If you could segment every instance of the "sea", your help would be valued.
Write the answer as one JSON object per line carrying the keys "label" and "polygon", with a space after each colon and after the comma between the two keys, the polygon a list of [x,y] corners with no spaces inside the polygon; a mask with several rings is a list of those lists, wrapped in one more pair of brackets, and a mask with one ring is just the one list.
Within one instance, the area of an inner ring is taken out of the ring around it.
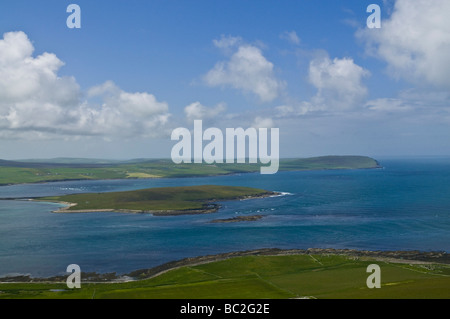
{"label": "sea", "polygon": [[[83,181],[73,181],[5,186],[0,187],[0,204],[0,277],[20,275],[35,277],[47,277],[66,274],[67,265],[76,264],[85,272],[125,274],[135,270],[149,268],[171,261],[191,257],[238,251],[266,248],[296,249],[325,248],[371,250],[410,250],[450,252],[450,158],[423,158],[392,158],[378,159],[382,168],[377,169],[280,172],[273,175],[263,175],[256,173],[209,177]],[[63,205],[53,203],[35,202],[26,199],[33,197],[92,192],[96,193],[187,185],[229,185],[255,187],[277,192],[281,195],[265,198],[220,202],[221,210],[212,214],[173,216],[154,216],[149,214],[100,213],[58,214],[52,212]],[[222,219],[249,215],[264,215],[261,220],[235,223],[210,223],[215,219]]]}

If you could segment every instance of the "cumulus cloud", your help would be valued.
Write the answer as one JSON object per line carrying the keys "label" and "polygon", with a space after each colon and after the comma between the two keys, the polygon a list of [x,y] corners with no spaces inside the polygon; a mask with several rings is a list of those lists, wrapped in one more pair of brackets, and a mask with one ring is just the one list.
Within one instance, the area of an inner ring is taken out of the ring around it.
{"label": "cumulus cloud", "polygon": [[108,81],[101,85],[90,89],[88,93],[89,97],[101,97],[103,103],[100,108],[93,109],[88,107],[81,113],[90,115],[85,119],[84,124],[89,126],[90,130],[94,131],[99,134],[104,133],[115,135],[120,132],[121,135],[130,136],[138,135],[151,136],[156,136],[163,125],[167,123],[170,116],[168,104],[164,102],[159,102],[154,95],[144,92],[130,93],[122,90],[112,82]]}
{"label": "cumulus cloud", "polygon": [[387,62],[389,71],[393,76],[416,82],[423,82],[441,88],[450,88],[450,41],[450,20],[448,16],[450,9],[450,0],[435,0],[431,3],[427,0],[397,0],[392,13],[389,18],[384,18],[382,22],[382,28],[377,30],[363,29],[358,32],[357,36],[366,42],[369,53],[382,59]]}
{"label": "cumulus cloud", "polygon": [[188,121],[201,120],[208,120],[215,119],[219,115],[223,113],[226,109],[226,104],[222,103],[214,107],[208,107],[203,105],[199,102],[194,102],[185,107],[184,111]]}
{"label": "cumulus cloud", "polygon": [[314,59],[310,62],[309,69],[309,80],[318,90],[317,95],[312,99],[312,103],[317,105],[320,108],[325,108],[329,110],[342,110],[349,109],[361,102],[368,92],[367,88],[362,84],[362,79],[370,74],[369,71],[354,63],[353,59],[347,58],[336,58],[332,60],[328,56]]}
{"label": "cumulus cloud", "polygon": [[[284,85],[284,83],[276,78],[274,72],[274,65],[265,58],[260,48],[252,45],[240,43],[228,61],[219,62],[203,77],[206,84],[212,87],[229,87],[254,94],[263,102],[270,102],[279,96],[280,92]],[[238,42],[237,38],[223,38],[214,42],[217,47],[221,48],[236,45]]]}
{"label": "cumulus cloud", "polygon": [[0,42],[0,131],[2,137],[15,135],[32,136],[37,138],[52,135],[64,136],[103,135],[129,136],[134,135],[152,135],[156,132],[160,132],[159,128],[167,123],[169,116],[167,103],[159,102],[153,95],[146,93],[126,93],[110,81],[88,90],[88,98],[99,97],[102,102],[99,106],[82,99],[83,95],[77,82],[73,77],[58,77],[58,71],[65,64],[54,55],[48,52],[33,58],[34,47],[25,32],[6,32]]}
{"label": "cumulus cloud", "polygon": [[79,105],[80,88],[73,77],[58,77],[57,72],[64,64],[54,54],[46,53],[36,57],[31,57],[34,49],[26,34],[21,32],[4,33],[4,38],[0,40],[0,129],[44,130],[51,131],[55,124],[65,125],[74,120],[69,116],[61,116],[70,109]]}
{"label": "cumulus cloud", "polygon": [[316,89],[316,94],[309,99],[305,100],[298,100],[294,98],[285,98],[285,104],[277,106],[273,109],[273,117],[279,119],[296,118],[294,117],[333,115],[344,112],[354,112],[360,110],[366,110],[371,107],[364,104],[368,91],[367,87],[363,83],[363,79],[371,74],[369,71],[358,65],[350,58],[335,58],[331,60],[327,53],[321,53],[314,58],[309,62],[308,80]]}

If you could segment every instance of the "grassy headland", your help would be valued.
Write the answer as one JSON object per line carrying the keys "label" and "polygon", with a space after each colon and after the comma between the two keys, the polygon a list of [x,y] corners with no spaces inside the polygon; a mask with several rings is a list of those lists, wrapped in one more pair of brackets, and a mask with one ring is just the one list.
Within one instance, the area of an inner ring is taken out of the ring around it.
{"label": "grassy headland", "polygon": [[223,200],[230,200],[261,197],[273,195],[276,193],[265,190],[245,187],[229,186],[203,185],[201,186],[173,187],[155,188],[121,192],[99,193],[78,194],[40,198],[37,200],[61,202],[71,204],[58,212],[76,213],[81,212],[109,211],[141,213],[148,212],[158,215],[167,215],[190,214],[215,212],[219,207],[212,202]]}
{"label": "grassy headland", "polygon": [[[174,164],[170,159],[150,160],[143,159],[127,161],[117,161],[78,159],[54,159],[52,160],[18,161],[10,161],[0,160],[0,185],[59,181],[66,180],[93,180],[110,179],[180,177],[194,177],[259,172],[261,164],[192,164]],[[279,170],[284,171],[339,169],[367,169],[380,167],[378,162],[370,157],[360,156],[325,156],[321,157],[294,159],[281,159]]]}
{"label": "grassy headland", "polygon": [[[410,298],[419,299],[450,299],[450,266],[441,262],[448,259],[448,254],[416,253],[420,257],[428,257],[428,261],[410,261],[411,253],[405,252],[376,252],[323,249],[300,251],[295,250],[289,251],[270,249],[257,251],[240,252],[186,259],[151,269],[130,273],[136,280],[124,283],[112,282],[97,282],[82,275],[81,289],[68,289],[65,283],[66,277],[57,277],[50,280],[36,279],[32,282],[12,283],[7,282],[0,284],[0,299],[18,298],[23,299],[188,299],[285,299],[289,298],[374,299],[379,298],[406,299]],[[369,289],[366,284],[366,280],[369,275],[366,271],[368,264],[378,264],[381,269],[381,289]],[[98,283],[89,283],[83,280],[94,281]]]}

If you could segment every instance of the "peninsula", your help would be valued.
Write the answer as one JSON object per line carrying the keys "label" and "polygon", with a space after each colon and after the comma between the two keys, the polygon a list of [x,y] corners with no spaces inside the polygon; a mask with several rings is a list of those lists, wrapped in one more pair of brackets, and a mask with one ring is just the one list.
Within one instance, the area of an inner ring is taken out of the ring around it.
{"label": "peninsula", "polygon": [[[199,164],[175,164],[171,159],[139,159],[124,161],[64,158],[57,159],[9,161],[0,159],[0,185],[8,185],[26,183],[35,183],[74,180],[96,180],[119,179],[198,177],[260,172],[260,165],[247,163]],[[304,158],[280,159],[279,171],[323,170],[348,169],[367,169],[380,168],[379,164],[375,159],[364,156],[322,156],[320,157]]]}

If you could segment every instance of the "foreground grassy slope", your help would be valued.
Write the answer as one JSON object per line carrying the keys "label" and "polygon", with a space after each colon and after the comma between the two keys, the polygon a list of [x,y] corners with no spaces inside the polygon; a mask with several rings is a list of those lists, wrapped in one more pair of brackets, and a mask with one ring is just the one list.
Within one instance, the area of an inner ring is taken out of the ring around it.
{"label": "foreground grassy slope", "polygon": [[48,201],[67,202],[76,204],[76,206],[70,207],[67,211],[108,209],[115,210],[160,211],[158,210],[171,211],[200,210],[208,208],[210,201],[227,200],[251,197],[256,197],[273,194],[265,190],[245,187],[231,186],[201,185],[203,186],[171,187],[155,188],[140,190],[94,194],[78,194],[41,198],[40,200]]}
{"label": "foreground grassy slope", "polygon": [[[216,164],[212,165],[202,164],[174,164],[170,159],[164,160],[142,160],[122,162],[113,162],[94,160],[90,163],[86,160],[76,159],[67,160],[54,160],[54,163],[37,161],[28,162],[0,161],[0,185],[9,184],[43,182],[49,181],[72,180],[107,179],[144,178],[173,177],[206,176],[240,173],[259,172],[261,164]],[[362,156],[327,156],[314,158],[296,159],[280,159],[280,171],[292,170],[338,169],[350,169],[373,168],[378,167],[377,161],[371,158]]]}
{"label": "foreground grassy slope", "polygon": [[[226,299],[239,298],[249,299],[256,298],[282,299],[306,297],[317,298],[342,298],[359,299],[392,298],[396,299],[415,298],[423,299],[430,298],[450,298],[450,265],[412,264],[377,261],[369,258],[360,258],[338,255],[289,255],[287,256],[253,256],[237,257],[195,266],[187,266],[171,270],[156,277],[138,281],[123,283],[83,283],[81,289],[68,290],[65,284],[48,284],[38,283],[16,284],[0,284],[0,298],[85,298],[112,299],[116,298],[131,299],[147,298],[154,299],[171,299],[222,298]],[[382,285],[380,289],[370,289],[366,287],[367,265],[377,263],[381,268],[381,279]]]}

